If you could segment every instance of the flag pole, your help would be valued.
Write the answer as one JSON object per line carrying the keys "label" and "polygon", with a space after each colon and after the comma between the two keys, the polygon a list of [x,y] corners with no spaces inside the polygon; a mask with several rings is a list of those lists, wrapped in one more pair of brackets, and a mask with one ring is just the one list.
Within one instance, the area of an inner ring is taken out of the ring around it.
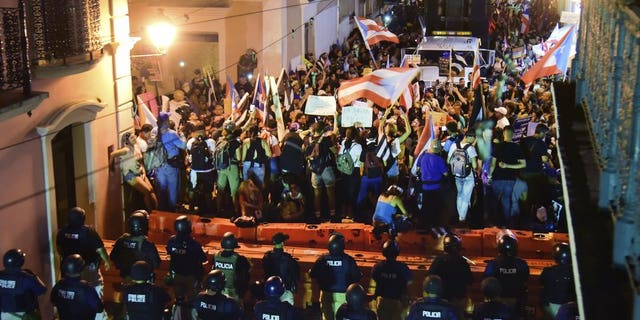
{"label": "flag pole", "polygon": [[367,45],[369,53],[370,53],[372,60],[374,63],[374,65],[375,69],[379,69],[377,62],[372,52],[371,48]]}

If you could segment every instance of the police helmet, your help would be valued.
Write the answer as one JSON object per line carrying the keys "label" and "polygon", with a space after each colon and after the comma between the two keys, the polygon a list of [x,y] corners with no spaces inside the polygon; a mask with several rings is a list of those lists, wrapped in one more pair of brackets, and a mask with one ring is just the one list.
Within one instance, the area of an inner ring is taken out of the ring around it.
{"label": "police helmet", "polygon": [[503,254],[509,256],[516,256],[517,254],[517,240],[511,236],[507,234],[506,234],[502,236],[498,242],[498,250],[500,254]]}
{"label": "police helmet", "polygon": [[446,235],[443,240],[444,250],[446,252],[450,254],[454,254],[459,252],[461,250],[462,246],[461,240],[459,236],[455,234],[451,233]]}
{"label": "police helmet", "polygon": [[438,296],[440,296],[442,291],[442,280],[439,276],[435,275],[430,275],[425,278],[425,279],[423,283],[423,288],[426,293]]}
{"label": "police helmet", "polygon": [[26,254],[20,249],[11,249],[4,254],[3,261],[4,267],[8,269],[19,269],[24,265],[25,259]]}
{"label": "police helmet", "polygon": [[554,246],[553,257],[555,261],[559,264],[567,264],[571,262],[570,251],[570,247],[568,243],[562,242],[560,243],[559,243]]}
{"label": "police helmet", "polygon": [[84,225],[85,219],[85,210],[79,207],[75,207],[71,209],[70,209],[67,216],[68,218],[68,222],[70,226],[77,227]]}
{"label": "police helmet", "polygon": [[346,293],[346,298],[347,304],[351,307],[355,309],[359,309],[363,307],[366,301],[366,296],[364,288],[358,283],[353,283],[347,288]]}
{"label": "police helmet", "polygon": [[278,276],[270,276],[264,284],[264,294],[268,297],[279,298],[284,293],[285,289],[284,283],[283,283],[282,279]]}
{"label": "police helmet", "polygon": [[224,272],[216,269],[209,272],[206,277],[204,282],[205,288],[214,291],[218,292],[223,290],[225,287],[226,282],[226,278]]}
{"label": "police helmet", "polygon": [[68,277],[76,277],[80,276],[80,274],[84,266],[85,262],[83,258],[78,254],[73,254],[64,258],[62,264],[62,270],[64,275]]}
{"label": "police helmet", "polygon": [[340,234],[333,234],[329,239],[328,245],[328,249],[330,254],[340,254],[344,252],[345,244],[344,240],[344,236]]}
{"label": "police helmet", "polygon": [[138,210],[130,215],[129,220],[129,233],[134,236],[139,236],[148,234],[148,213],[144,210]]}
{"label": "police helmet", "polygon": [[239,248],[238,242],[235,236],[232,232],[226,232],[223,236],[221,242],[221,246],[223,249],[232,250],[236,248]]}
{"label": "police helmet", "polygon": [[382,251],[383,256],[388,259],[395,259],[399,254],[399,247],[396,241],[392,240],[388,240],[383,244]]}
{"label": "police helmet", "polygon": [[145,261],[139,260],[141,261],[137,261],[132,265],[130,273],[130,277],[135,281],[147,281],[151,279],[152,271],[152,269],[150,265]]}
{"label": "police helmet", "polygon": [[187,235],[191,233],[192,227],[191,222],[186,215],[181,215],[183,216],[180,216],[175,220],[174,225],[175,230],[178,234],[182,234]]}
{"label": "police helmet", "polygon": [[500,282],[494,277],[490,277],[486,278],[482,281],[481,286],[483,293],[486,298],[491,299],[498,298],[502,292],[502,288]]}

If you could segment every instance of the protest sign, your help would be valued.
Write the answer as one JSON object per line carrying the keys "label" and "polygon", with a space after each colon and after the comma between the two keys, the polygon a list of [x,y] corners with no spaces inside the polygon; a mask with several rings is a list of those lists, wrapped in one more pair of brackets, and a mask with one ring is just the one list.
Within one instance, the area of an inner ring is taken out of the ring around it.
{"label": "protest sign", "polygon": [[351,127],[357,122],[363,127],[372,127],[372,109],[368,107],[364,106],[351,106],[349,107],[343,107],[342,112],[342,116],[341,120],[342,124],[342,127]]}
{"label": "protest sign", "polygon": [[327,116],[331,116],[335,115],[336,109],[336,101],[335,97],[331,96],[318,96],[310,95],[307,100],[305,108],[305,114],[314,115]]}
{"label": "protest sign", "polygon": [[519,142],[520,139],[526,137],[526,136],[528,132],[529,123],[531,122],[532,117],[523,117],[525,118],[520,118],[515,120],[513,124],[513,132],[512,141],[515,142]]}
{"label": "protest sign", "polygon": [[447,113],[441,112],[431,112],[431,114],[433,118],[433,125],[436,127],[441,127],[446,125],[447,119]]}

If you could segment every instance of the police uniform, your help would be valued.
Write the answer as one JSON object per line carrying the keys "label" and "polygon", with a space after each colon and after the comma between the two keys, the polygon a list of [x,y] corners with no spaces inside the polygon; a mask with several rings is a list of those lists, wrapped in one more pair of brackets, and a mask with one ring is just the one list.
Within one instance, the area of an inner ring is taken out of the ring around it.
{"label": "police uniform", "polygon": [[395,260],[390,260],[379,262],[372,268],[371,277],[376,283],[376,287],[375,294],[377,298],[377,315],[380,320],[391,319],[395,320],[400,318],[402,312],[405,307],[402,302],[402,298],[407,295],[407,286],[412,280],[412,274],[406,263],[400,262]]}
{"label": "police uniform", "polygon": [[457,254],[443,253],[445,254],[439,256],[434,260],[429,269],[429,274],[434,274],[440,276],[444,284],[443,289],[442,298],[452,303],[458,310],[460,317],[462,314],[467,294],[467,287],[471,284],[473,279],[469,264],[461,255]]}
{"label": "police uniform", "polygon": [[284,251],[282,244],[290,237],[282,233],[277,233],[272,239],[272,240],[276,246],[273,250],[266,252],[262,260],[262,264],[264,272],[264,278],[265,280],[272,276],[279,276],[282,280],[286,290],[279,300],[289,302],[292,306],[294,303],[294,297],[297,287],[297,283],[300,276],[299,266],[296,260],[288,253]]}
{"label": "police uniform", "polygon": [[345,252],[335,254],[327,253],[317,259],[310,272],[310,277],[317,280],[321,290],[321,308],[324,319],[334,319],[336,311],[345,301],[345,293],[349,284],[359,281],[363,274],[358,267],[354,259]]}
{"label": "police uniform", "polygon": [[579,320],[580,316],[578,306],[576,302],[568,302],[570,303],[563,304],[559,309],[556,315],[556,320]]}
{"label": "police uniform", "polygon": [[150,264],[153,269],[155,269],[159,266],[161,261],[156,246],[145,236],[133,236],[128,233],[124,233],[121,237],[117,239],[110,254],[110,258],[114,263],[116,267],[120,270],[120,274],[123,279],[128,278],[130,274],[130,269],[134,262],[140,260],[145,261]]}
{"label": "police uniform", "polygon": [[457,311],[454,306],[447,302],[447,301],[440,298],[428,297],[420,299],[413,304],[412,305],[406,320],[429,319],[458,320]]}
{"label": "police uniform", "polygon": [[[368,309],[363,308],[359,309],[355,309],[345,303],[337,309],[335,320],[373,320],[380,319],[376,315],[376,313]],[[394,318],[399,320],[399,317]]]}
{"label": "police uniform", "polygon": [[191,237],[192,236],[179,234],[171,237],[167,243],[166,249],[170,257],[170,269],[172,273],[174,292],[177,297],[185,297],[189,298],[194,297],[196,285],[202,277],[204,269],[202,264],[207,262],[207,257],[200,244]]}
{"label": "police uniform", "polygon": [[275,298],[270,298],[257,302],[254,307],[254,313],[255,319],[264,320],[292,320],[303,319],[303,317],[292,305],[287,302],[280,301],[277,297],[273,297]]}
{"label": "police uniform", "polygon": [[492,301],[487,301],[475,306],[474,309],[472,319],[475,320],[507,320],[516,319],[512,309],[507,305],[499,301],[491,300]]}
{"label": "police uniform", "polygon": [[497,278],[501,285],[502,289],[502,295],[504,302],[513,307],[518,314],[524,313],[524,304],[526,296],[526,282],[529,277],[529,267],[525,260],[518,257],[501,254],[497,257],[489,261],[485,267],[484,278],[493,277]]}
{"label": "police uniform", "polygon": [[15,270],[5,269],[0,272],[0,319],[22,319],[23,314],[31,312],[38,308],[38,302],[37,297],[45,293],[46,288],[41,280],[33,273],[21,270]]}
{"label": "police uniform", "polygon": [[158,286],[148,283],[135,283],[124,287],[123,292],[123,298],[129,319],[142,320],[157,320],[162,318],[165,308],[170,301],[170,297],[166,290]]}
{"label": "police uniform", "polygon": [[539,277],[543,287],[542,294],[542,302],[547,312],[551,315],[556,315],[560,306],[571,301],[575,301],[575,294],[573,272],[571,264],[561,264],[550,267],[545,267]]}
{"label": "police uniform", "polygon": [[209,320],[236,320],[242,318],[242,310],[240,304],[236,301],[228,297],[221,293],[212,294],[208,294],[204,292],[200,292],[196,297],[193,302],[192,306],[197,314],[198,318],[196,319]]}
{"label": "police uniform", "polygon": [[237,300],[241,300],[248,286],[248,283],[250,279],[250,263],[247,258],[233,251],[227,250],[222,250],[215,254],[212,260],[212,268],[220,270],[225,274],[226,280],[226,284],[223,293],[232,298]]}
{"label": "police uniform", "polygon": [[51,293],[51,302],[57,309],[60,320],[93,320],[97,313],[103,312],[103,305],[100,298],[92,286],[78,277],[65,277],[54,286]]}

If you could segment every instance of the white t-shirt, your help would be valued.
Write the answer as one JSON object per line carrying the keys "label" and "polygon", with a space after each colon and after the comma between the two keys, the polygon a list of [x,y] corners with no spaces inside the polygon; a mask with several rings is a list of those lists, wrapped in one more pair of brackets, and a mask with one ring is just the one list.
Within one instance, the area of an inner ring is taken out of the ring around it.
{"label": "white t-shirt", "polygon": [[496,124],[496,128],[504,129],[504,127],[505,127],[511,124],[510,123],[509,120],[505,117],[501,118],[503,119],[498,120]]}

